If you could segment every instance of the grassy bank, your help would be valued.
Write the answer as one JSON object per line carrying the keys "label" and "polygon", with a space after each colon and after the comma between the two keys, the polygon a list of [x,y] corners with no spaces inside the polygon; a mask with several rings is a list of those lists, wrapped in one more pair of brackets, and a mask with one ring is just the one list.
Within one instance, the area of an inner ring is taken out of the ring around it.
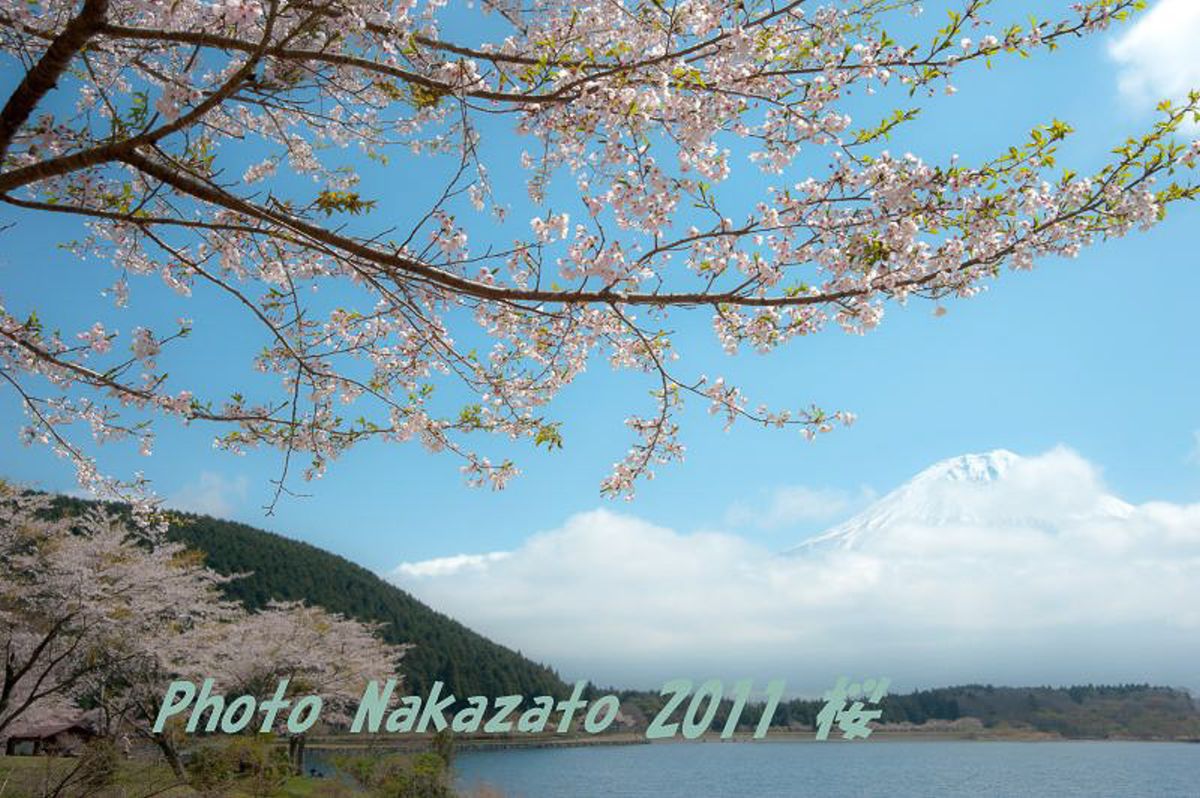
{"label": "grassy bank", "polygon": [[0,757],[0,798],[34,798],[54,794],[56,787],[66,782],[67,786],[60,793],[63,797],[112,798],[198,798],[215,794],[230,798],[320,798],[340,794],[327,780],[296,776],[290,777],[282,784],[264,793],[250,788],[234,786],[216,793],[199,791],[178,781],[167,766],[135,761],[123,763],[110,786],[92,788],[73,782],[71,776],[78,766],[79,760],[72,758],[46,757]]}

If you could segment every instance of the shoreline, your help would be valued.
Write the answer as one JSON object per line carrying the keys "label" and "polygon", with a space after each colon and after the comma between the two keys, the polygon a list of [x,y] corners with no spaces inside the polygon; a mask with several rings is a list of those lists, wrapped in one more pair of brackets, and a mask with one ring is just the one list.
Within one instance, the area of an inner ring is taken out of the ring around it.
{"label": "shoreline", "polygon": [[[1199,738],[1085,737],[1066,737],[1052,733],[1019,729],[925,730],[875,729],[868,739],[844,740],[835,734],[825,741],[816,740],[814,731],[780,731],[769,733],[764,739],[754,740],[750,732],[722,740],[718,735],[706,735],[694,740],[675,739],[647,740],[642,732],[622,732],[595,736],[585,735],[557,736],[553,735],[455,738],[455,750],[460,753],[474,753],[490,751],[533,749],[628,746],[632,745],[741,744],[760,742],[811,744],[848,744],[908,742],[1093,742],[1097,743],[1116,742],[1198,744]],[[312,752],[392,752],[403,753],[429,750],[433,739],[432,735],[396,737],[377,736],[365,739],[344,735],[330,735],[308,741],[306,748]]]}

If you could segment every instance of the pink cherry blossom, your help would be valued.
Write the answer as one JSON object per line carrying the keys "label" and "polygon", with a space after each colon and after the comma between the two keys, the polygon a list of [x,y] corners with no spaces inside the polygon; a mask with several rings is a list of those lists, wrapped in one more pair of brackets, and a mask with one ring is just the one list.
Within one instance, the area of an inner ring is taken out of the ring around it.
{"label": "pink cherry blossom", "polygon": [[205,567],[201,556],[94,507],[78,515],[52,511],[51,498],[0,485],[0,652],[0,739],[19,725],[70,720],[99,700],[107,717],[155,743],[178,774],[182,775],[177,738],[169,732],[154,734],[151,730],[168,685],[175,679],[214,679],[221,690],[233,694],[272,692],[280,680],[288,679],[295,690],[322,697],[328,722],[342,723],[368,681],[394,678],[405,648],[380,641],[377,627],[298,603],[275,603],[256,613],[224,599],[219,588],[231,580]]}

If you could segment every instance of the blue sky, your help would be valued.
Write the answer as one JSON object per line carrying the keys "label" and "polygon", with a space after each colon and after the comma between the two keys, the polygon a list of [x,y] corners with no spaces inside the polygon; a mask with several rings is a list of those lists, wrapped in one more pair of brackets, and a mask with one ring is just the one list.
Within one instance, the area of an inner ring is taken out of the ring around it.
{"label": "blue sky", "polygon": [[[612,507],[653,523],[685,531],[727,525],[751,508],[768,506],[781,489],[807,490],[848,512],[873,492],[884,492],[936,460],[966,452],[1004,448],[1033,455],[1063,443],[1100,468],[1108,487],[1128,501],[1200,502],[1200,420],[1196,298],[1200,293],[1195,231],[1200,229],[1200,207],[1179,207],[1154,231],[1097,246],[1073,262],[1044,262],[1033,273],[1007,274],[976,300],[950,303],[948,316],[935,319],[927,302],[891,308],[880,329],[860,339],[835,330],[791,344],[770,356],[745,355],[731,361],[716,351],[703,317],[681,322],[680,349],[692,352],[689,369],[742,379],[754,399],[791,407],[813,402],[858,413],[859,423],[808,444],[794,434],[736,426],[729,434],[695,401],[685,416],[686,462],[666,468],[629,504]],[[455,462],[409,447],[367,445],[336,462],[323,480],[304,486],[312,497],[285,500],[270,519],[262,514],[279,461],[271,451],[237,458],[211,449],[211,429],[160,425],[157,452],[147,460],[122,447],[100,451],[102,465],[119,474],[142,468],[161,494],[177,505],[211,511],[314,543],[382,572],[402,562],[516,547],[534,531],[556,528],[570,515],[602,505],[597,484],[626,447],[624,416],[646,406],[644,380],[598,367],[564,392],[557,405],[567,443],[561,452],[517,450],[523,475],[502,493],[465,488]],[[967,161],[993,154],[1055,116],[1077,128],[1063,161],[1087,169],[1100,163],[1109,148],[1149,123],[1151,104],[1136,77],[1140,55],[1160,44],[1137,45],[1124,68],[1109,51],[1116,32],[1069,45],[1055,54],[961,72],[954,97],[939,96],[891,147],[936,160],[956,151]],[[17,222],[0,236],[0,290],[8,307],[34,309],[63,326],[81,326],[98,293],[116,278],[110,266],[79,261],[46,243],[76,235],[67,224],[4,208],[0,223]],[[197,336],[166,363],[173,372],[222,386],[234,379],[226,364],[253,330],[207,296],[182,301],[137,284],[121,332],[151,317],[189,316],[197,321]],[[72,470],[40,449],[21,449],[14,436],[22,416],[15,395],[0,392],[0,474],[51,489],[73,488]],[[817,511],[784,524],[734,523],[745,538],[768,548],[783,549],[837,518]],[[385,191],[398,176],[380,172],[366,183]],[[1196,74],[1188,61],[1167,70],[1166,75]],[[508,191],[519,217],[520,186]],[[1188,2],[1168,1],[1184,17]],[[422,177],[403,172],[406,187]],[[889,110],[880,104],[863,121]]]}

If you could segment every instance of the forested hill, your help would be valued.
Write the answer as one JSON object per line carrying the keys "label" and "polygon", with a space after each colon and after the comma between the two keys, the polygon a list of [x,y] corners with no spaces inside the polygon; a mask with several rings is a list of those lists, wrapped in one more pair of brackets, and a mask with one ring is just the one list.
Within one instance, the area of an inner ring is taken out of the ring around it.
{"label": "forested hill", "polygon": [[[441,679],[456,696],[541,695],[564,696],[570,692],[554,671],[488,639],[426,605],[362,567],[327,551],[243,524],[193,514],[173,512],[168,536],[206,554],[207,564],[221,574],[250,573],[225,585],[227,594],[255,610],[271,600],[301,600],[356,619],[384,623],[381,633],[389,642],[413,644],[401,664],[407,692],[426,695],[433,682]],[[82,507],[82,500],[59,497],[59,506],[64,509]]]}

